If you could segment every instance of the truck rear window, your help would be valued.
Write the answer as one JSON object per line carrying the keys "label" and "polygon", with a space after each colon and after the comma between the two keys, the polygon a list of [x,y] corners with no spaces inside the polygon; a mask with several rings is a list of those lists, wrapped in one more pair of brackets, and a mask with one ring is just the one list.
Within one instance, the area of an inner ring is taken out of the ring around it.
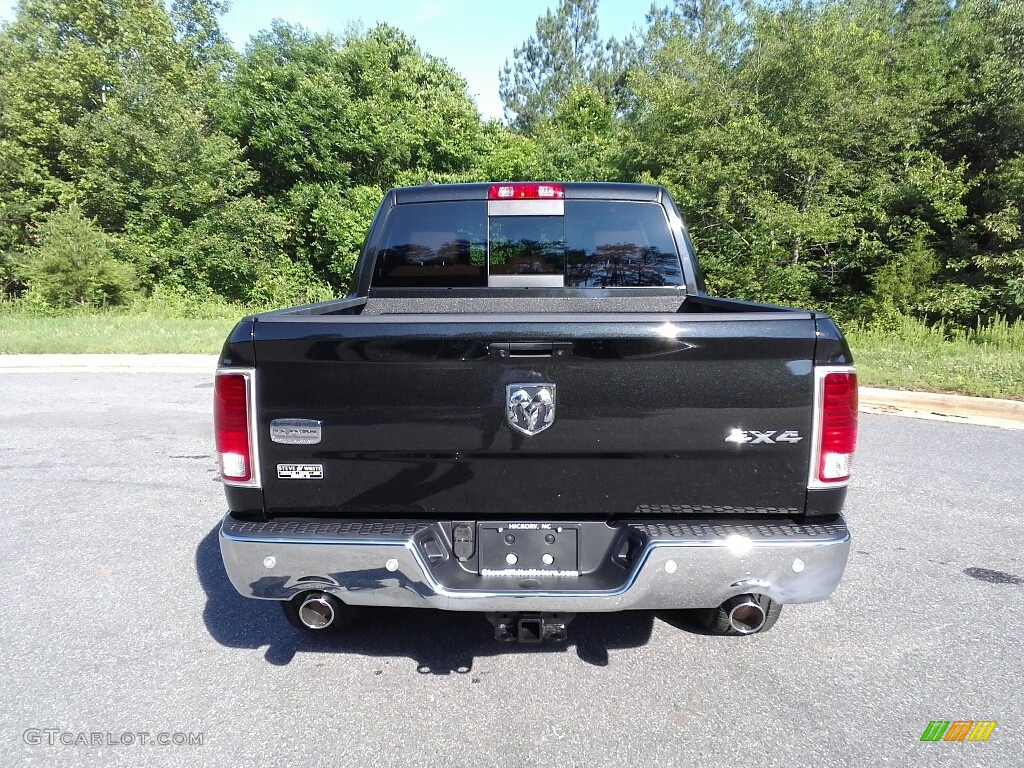
{"label": "truck rear window", "polygon": [[625,201],[566,200],[559,216],[543,210],[525,215],[506,215],[517,203],[507,204],[496,214],[488,215],[488,201],[454,201],[400,204],[390,212],[376,256],[372,285],[380,288],[522,286],[585,288],[674,286],[683,284],[680,261],[663,208],[658,203]]}

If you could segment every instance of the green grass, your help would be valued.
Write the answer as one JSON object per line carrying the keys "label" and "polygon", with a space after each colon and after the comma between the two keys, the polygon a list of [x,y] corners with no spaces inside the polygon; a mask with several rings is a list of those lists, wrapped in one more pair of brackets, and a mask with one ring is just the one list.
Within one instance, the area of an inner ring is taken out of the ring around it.
{"label": "green grass", "polygon": [[235,323],[235,319],[195,319],[109,313],[42,316],[23,313],[0,312],[0,354],[68,353],[219,353],[227,335]]}
{"label": "green grass", "polygon": [[[1024,400],[1024,324],[999,321],[985,327],[968,331],[929,326],[910,318],[901,318],[885,326],[851,325],[844,329],[853,352],[862,386],[946,392]],[[218,353],[234,322],[248,312],[246,308],[230,305],[213,307],[201,318],[165,316],[152,306],[140,315],[123,312],[70,313],[54,316],[42,315],[0,305],[0,353]]]}
{"label": "green grass", "polygon": [[1013,324],[998,320],[987,326],[972,330],[931,327],[911,318],[903,318],[889,327],[854,326],[845,329],[858,371],[860,385],[886,388],[958,393],[979,396],[1024,400],[1024,325],[1019,321]]}

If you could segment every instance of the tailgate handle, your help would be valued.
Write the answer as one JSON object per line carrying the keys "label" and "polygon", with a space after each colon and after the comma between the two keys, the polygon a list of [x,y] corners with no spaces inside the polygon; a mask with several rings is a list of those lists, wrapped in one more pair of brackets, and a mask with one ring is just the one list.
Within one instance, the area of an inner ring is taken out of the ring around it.
{"label": "tailgate handle", "polygon": [[568,355],[572,350],[572,342],[500,342],[488,344],[490,356],[498,358],[524,358],[557,357]]}

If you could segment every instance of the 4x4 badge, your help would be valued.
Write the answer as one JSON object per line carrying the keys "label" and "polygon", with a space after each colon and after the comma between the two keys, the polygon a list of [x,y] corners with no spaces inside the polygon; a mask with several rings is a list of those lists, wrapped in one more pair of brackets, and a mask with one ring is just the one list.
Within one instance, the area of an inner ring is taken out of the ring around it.
{"label": "4x4 badge", "polygon": [[506,384],[507,422],[512,428],[527,435],[535,435],[551,426],[555,418],[555,384]]}
{"label": "4x4 badge", "polygon": [[740,444],[765,444],[788,443],[798,443],[803,439],[797,430],[786,430],[781,432],[777,430],[758,431],[754,430],[742,430],[734,427],[725,438],[725,442]]}

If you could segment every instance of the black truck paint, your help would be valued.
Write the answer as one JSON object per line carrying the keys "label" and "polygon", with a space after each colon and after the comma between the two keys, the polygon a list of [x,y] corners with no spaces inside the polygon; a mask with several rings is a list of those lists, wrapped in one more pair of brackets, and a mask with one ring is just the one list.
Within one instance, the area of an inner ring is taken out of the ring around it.
{"label": "black truck paint", "polygon": [[[660,206],[665,213],[684,285],[618,288],[498,287],[374,287],[375,259],[396,206],[442,201],[480,205],[489,195],[489,185],[432,185],[390,191],[377,212],[356,271],[353,296],[244,318],[232,332],[221,355],[220,371],[251,370],[255,400],[252,431],[261,487],[224,486],[230,510],[221,546],[262,553],[277,545],[300,554],[305,530],[324,532],[321,543],[359,541],[338,531],[406,529],[408,537],[396,541],[415,555],[419,588],[466,597],[462,610],[484,610],[528,621],[560,611],[614,609],[617,600],[516,600],[516,596],[579,593],[594,597],[625,590],[648,568],[661,531],[681,530],[675,544],[684,555],[694,532],[721,530],[722,542],[710,534],[699,539],[710,551],[731,536],[759,543],[762,532],[813,542],[821,529],[830,546],[825,581],[841,574],[850,540],[840,513],[847,487],[809,488],[817,368],[852,366],[851,352],[831,319],[817,313],[708,297],[682,220],[664,189],[648,185],[564,184],[564,199],[644,202]],[[247,581],[259,568],[224,549],[232,580],[243,594],[281,600],[293,622],[311,594],[335,615],[354,602],[396,604],[382,589],[379,603],[346,567],[331,573],[305,566],[297,553],[286,588],[265,593]],[[729,599],[707,606],[681,595],[678,606],[704,608],[712,628],[743,635],[742,611],[765,613],[754,631],[768,629],[781,602],[816,600],[824,589],[794,592],[782,576],[760,575],[742,552],[735,580],[712,591]],[[494,543],[508,525],[559,525],[576,543],[556,556],[573,560],[575,576],[553,576],[530,553],[531,568],[508,566],[498,575],[486,548],[544,545],[536,536],[520,545]],[[507,385],[556,384],[552,427],[530,436],[507,424]],[[276,418],[319,421],[323,435],[316,445],[279,444],[267,438]],[[280,477],[279,467],[300,464],[322,468],[322,478]],[[514,611],[520,601],[541,610]],[[751,595],[755,608],[736,602]],[[490,605],[484,595],[503,594]]]}

